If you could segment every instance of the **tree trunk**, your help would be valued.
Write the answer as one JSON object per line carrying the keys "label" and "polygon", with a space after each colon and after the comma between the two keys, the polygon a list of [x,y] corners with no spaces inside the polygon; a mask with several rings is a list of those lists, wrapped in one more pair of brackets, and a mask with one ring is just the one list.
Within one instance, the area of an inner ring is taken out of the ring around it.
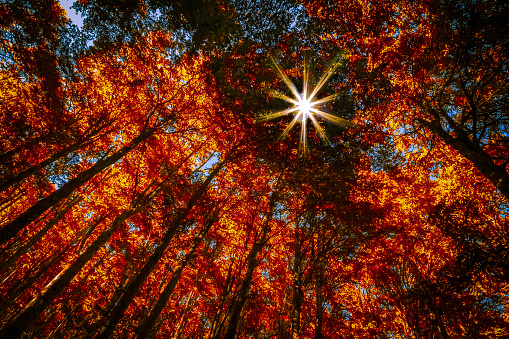
{"label": "tree trunk", "polygon": [[108,321],[95,338],[109,338],[114,333],[115,328],[146,279],[156,267],[177,231],[179,226],[185,219],[191,210],[201,197],[206,193],[208,186],[227,161],[223,161],[217,165],[197,191],[193,195],[190,199],[185,208],[172,222],[160,243],[146,262],[141,270],[133,279],[126,288],[125,292],[113,309],[111,314],[108,317]]}
{"label": "tree trunk", "polygon": [[472,162],[474,166],[478,169],[481,174],[491,181],[496,188],[509,200],[509,174],[506,169],[506,166],[502,164],[500,165],[495,164],[493,160],[481,147],[470,140],[466,134],[457,129],[456,137],[454,137],[444,130],[440,124],[435,121],[430,122],[421,118],[416,120],[418,122],[439,136],[443,141],[451,146],[459,152],[463,156]]}
{"label": "tree trunk", "polygon": [[19,338],[26,328],[30,328],[30,324],[46,309],[59,294],[64,289],[70,284],[72,280],[87,263],[111,237],[116,230],[129,218],[139,211],[139,204],[142,200],[140,195],[136,200],[132,208],[117,216],[109,228],[102,232],[92,244],[88,247],[86,251],[77,258],[68,268],[63,270],[29,303],[25,307],[20,313],[13,318],[4,326],[0,332],[0,337],[9,338]]}
{"label": "tree trunk", "polygon": [[316,321],[315,328],[314,339],[323,339],[323,311],[324,309],[323,304],[324,298],[323,293],[324,271],[323,273],[324,267],[323,262],[319,262],[317,266],[318,271],[316,275],[316,285],[315,289],[316,293]]}
{"label": "tree trunk", "polygon": [[258,254],[263,248],[267,239],[267,235],[269,228],[269,222],[272,218],[272,216],[276,199],[277,193],[273,191],[269,205],[269,210],[263,224],[261,237],[254,245],[248,256],[248,265],[246,274],[241,284],[237,300],[234,301],[226,333],[224,337],[226,339],[234,339],[236,335],[237,329],[240,322],[240,317],[250,291],[250,287],[253,279],[254,270],[258,265],[256,258]]}
{"label": "tree trunk", "polygon": [[172,339],[179,339],[181,335],[181,331],[182,327],[184,327],[186,323],[186,317],[187,313],[191,310],[192,306],[191,300],[193,300],[193,304],[194,303],[196,299],[194,297],[194,291],[192,291],[187,300],[183,311],[181,315],[175,331],[171,338]]}
{"label": "tree trunk", "polygon": [[14,175],[9,178],[4,179],[0,184],[0,193],[6,190],[12,186],[35,174],[45,167],[49,165],[55,161],[81,148],[85,143],[77,143],[68,147],[57,152],[50,156],[46,159],[41,162],[26,169]]}
{"label": "tree trunk", "polygon": [[[8,293],[8,297],[3,300],[1,309],[0,314],[4,314],[8,309],[12,303],[14,301],[23,294],[26,289],[33,284],[49,269],[58,261],[61,260],[70,249],[73,244],[77,242],[80,237],[87,231],[87,228],[84,228],[77,233],[68,245],[63,248],[60,252],[52,257],[46,259],[46,260],[38,269],[35,275],[28,277],[26,273],[25,276],[16,287]],[[101,217],[90,225],[88,229],[93,228],[99,223],[103,221],[105,217]]]}
{"label": "tree trunk", "polygon": [[106,306],[101,309],[101,315],[97,316],[95,320],[92,323],[87,329],[82,337],[83,338],[90,338],[103,326],[104,322],[102,315],[111,313],[114,306],[117,304],[125,290],[131,276],[136,269],[134,261],[132,257],[129,252],[126,253],[129,253],[128,258],[126,258],[127,263],[123,271],[121,279],[111,298],[109,302]]}
{"label": "tree trunk", "polygon": [[[70,292],[65,301],[61,301],[61,305],[56,307],[58,311],[55,313],[66,314],[65,318],[71,315],[73,311],[76,307],[80,306],[80,302],[88,296],[84,293],[82,293],[81,289],[76,288]],[[77,286],[81,286],[89,277],[89,276],[95,272],[96,268],[103,264],[104,260],[104,255],[101,259],[96,262],[80,280],[77,284]],[[43,333],[45,328],[47,328],[48,324],[52,322],[53,317],[47,317],[46,321],[35,331],[32,333],[32,337],[40,338],[43,337]],[[56,334],[56,328],[52,333]],[[64,324],[60,322],[59,326]]]}
{"label": "tree trunk", "polygon": [[24,254],[26,254],[31,247],[40,240],[41,240],[44,235],[64,217],[66,213],[82,199],[78,197],[70,200],[64,208],[57,212],[55,216],[33,237],[24,245],[8,258],[9,259],[0,266],[0,274],[6,271]]}
{"label": "tree trunk", "polygon": [[229,312],[222,312],[222,306],[225,302],[228,295],[230,295],[236,278],[232,276],[232,272],[233,268],[234,260],[235,259],[231,258],[231,262],[229,266],[226,280],[221,293],[217,307],[216,313],[213,319],[208,337],[210,339],[218,337],[223,325],[225,320],[228,316]]}
{"label": "tree trunk", "polygon": [[1,229],[0,238],[0,246],[6,243],[11,239],[21,230],[35,220],[47,210],[64,199],[75,190],[106,168],[113,164],[138,145],[152,136],[154,133],[154,129],[145,129],[128,145],[123,147],[113,154],[104,159],[99,160],[90,168],[82,172],[45,198],[40,200]]}
{"label": "tree trunk", "polygon": [[291,320],[292,324],[292,339],[298,339],[300,335],[301,327],[301,309],[303,301],[302,280],[302,260],[301,243],[300,236],[299,232],[300,230],[298,222],[295,230],[294,245],[294,262],[293,266],[292,305],[293,305],[292,312]]}
{"label": "tree trunk", "polygon": [[192,258],[199,245],[200,245],[213,224],[218,219],[213,215],[210,220],[206,220],[201,231],[194,240],[192,248],[186,255],[183,261],[176,271],[174,272],[172,277],[160,296],[156,304],[148,316],[142,321],[137,330],[137,338],[141,339],[148,335],[152,330],[163,309],[165,308],[184,269]]}
{"label": "tree trunk", "polygon": [[[37,164],[23,170],[16,174],[6,178],[3,178],[0,182],[0,193],[12,186],[33,175],[45,167],[57,160],[94,142],[94,136],[98,136],[99,132],[107,126],[107,123],[103,121],[96,121],[93,125],[89,127],[87,131],[80,136],[80,140],[54,153],[44,160]],[[51,144],[50,137],[57,138],[59,133],[51,133],[51,134],[37,138],[32,142],[29,143],[31,149],[36,148],[36,144],[45,140]],[[0,156],[0,164],[5,158],[11,157],[25,149],[30,149],[25,145],[22,147],[18,147],[5,153]],[[69,126],[64,130],[68,130],[73,127]]]}

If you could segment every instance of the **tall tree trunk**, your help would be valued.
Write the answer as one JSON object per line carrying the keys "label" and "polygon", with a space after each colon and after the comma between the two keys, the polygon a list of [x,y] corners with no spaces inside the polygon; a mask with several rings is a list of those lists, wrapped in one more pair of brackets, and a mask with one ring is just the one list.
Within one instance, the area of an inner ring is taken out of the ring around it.
{"label": "tall tree trunk", "polygon": [[203,239],[206,235],[215,221],[217,221],[216,213],[213,212],[209,220],[206,220],[199,234],[194,239],[192,248],[190,250],[186,255],[183,261],[175,272],[167,285],[161,294],[156,304],[148,316],[142,321],[137,330],[137,338],[141,339],[150,333],[164,308],[165,308],[184,269],[192,258],[199,245],[202,243]]}
{"label": "tall tree trunk", "polygon": [[[83,133],[80,135],[80,140],[58,151],[39,163],[23,170],[16,174],[9,177],[5,177],[0,180],[0,192],[2,192],[10,187],[35,174],[43,168],[49,165],[55,161],[89,145],[95,141],[94,138],[98,136],[100,131],[106,127],[108,123],[102,120],[98,120]],[[0,155],[0,164],[5,159],[13,156],[25,149],[32,149],[37,148],[37,144],[46,140],[46,142],[53,143],[50,138],[59,138],[59,133],[49,133],[51,134],[36,138],[34,141],[29,143],[30,148],[26,145],[18,147]],[[66,126],[64,130],[69,130],[73,126]]]}
{"label": "tall tree trunk", "polygon": [[[41,291],[39,295],[26,305],[24,309],[17,315],[8,321],[8,322],[0,331],[0,337],[11,338],[16,338],[21,336],[25,329],[30,328],[30,324],[46,309],[59,294],[64,289],[70,284],[72,280],[88,262],[111,237],[115,231],[119,229],[125,221],[135,214],[140,210],[142,202],[145,201],[147,190],[153,185],[149,185],[149,187],[133,201],[130,209],[125,211],[115,218],[110,227],[102,232],[83,254],[80,255],[68,268],[63,270]],[[159,193],[159,189],[149,195],[153,196]]]}
{"label": "tall tree trunk", "polygon": [[227,276],[217,306],[217,310],[212,322],[209,334],[207,337],[210,339],[218,337],[224,323],[224,322],[228,316],[229,312],[222,312],[222,306],[226,301],[227,296],[230,295],[236,278],[232,276],[233,265],[235,261],[232,257],[228,270]]}
{"label": "tall tree trunk", "polygon": [[301,247],[300,230],[299,223],[297,220],[297,225],[295,229],[294,244],[294,258],[293,269],[292,302],[292,314],[291,318],[292,326],[292,339],[298,339],[300,335],[301,329],[301,309],[303,301],[302,280],[302,254]]}
{"label": "tall tree trunk", "polygon": [[[52,257],[48,258],[38,269],[34,275],[27,277],[25,276],[20,282],[13,290],[9,291],[8,296],[4,299],[0,308],[0,314],[4,314],[15,300],[23,294],[25,290],[33,284],[50,268],[57,262],[63,258],[68,252],[73,244],[75,244],[79,239],[82,236],[86,233],[87,228],[82,228],[74,237],[61,251]],[[93,228],[98,224],[104,220],[104,217],[100,217],[100,218],[94,221],[88,228],[88,229]]]}
{"label": "tall tree trunk", "polygon": [[[494,163],[493,159],[477,144],[471,141],[465,133],[458,128],[455,127],[456,137],[454,137],[446,131],[444,129],[437,121],[429,121],[419,118],[416,121],[438,135],[443,141],[451,146],[459,152],[463,156],[472,162],[474,166],[478,169],[481,174],[491,181],[496,188],[509,200],[509,174],[506,169],[506,164],[502,164],[498,165]],[[455,122],[449,122],[453,124]]]}
{"label": "tall tree trunk", "polygon": [[28,168],[10,177],[5,179],[0,182],[0,192],[2,192],[14,185],[35,174],[45,167],[49,165],[55,161],[83,147],[87,143],[81,142],[72,145],[55,153],[39,163]]}
{"label": "tall tree trunk", "polygon": [[[82,292],[80,288],[76,288],[70,292],[65,301],[63,301],[60,305],[56,307],[58,311],[54,313],[66,314],[66,318],[71,315],[72,311],[78,306],[80,306],[80,302],[88,296]],[[90,276],[95,272],[96,268],[103,264],[105,255],[96,262],[80,280],[77,284],[77,286],[82,286]],[[32,336],[38,338],[43,337],[43,333],[45,328],[47,328],[48,324],[52,322],[53,317],[47,317],[41,326],[37,330],[33,331]]]}
{"label": "tall tree trunk", "polygon": [[185,209],[175,217],[159,244],[146,262],[138,274],[134,277],[126,288],[125,292],[117,303],[108,317],[108,322],[100,331],[95,338],[109,338],[114,333],[115,328],[144,282],[150,274],[156,267],[170,243],[178,228],[198,201],[206,192],[209,185],[225,164],[225,160],[216,166],[199,188],[193,195],[188,202]]}
{"label": "tall tree trunk", "polygon": [[131,255],[129,254],[126,265],[124,268],[121,279],[110,300],[108,304],[101,311],[101,315],[97,316],[90,326],[86,329],[85,333],[81,338],[91,338],[101,327],[103,323],[103,314],[110,314],[113,308],[119,301],[129,282],[129,279],[133,273],[136,269],[134,261]]}
{"label": "tall tree trunk", "polygon": [[239,291],[238,298],[234,301],[226,333],[224,337],[226,339],[233,339],[235,338],[243,309],[250,291],[250,287],[253,279],[254,270],[258,265],[256,258],[258,254],[263,248],[267,240],[267,235],[269,228],[270,221],[272,218],[277,192],[273,191],[269,205],[269,210],[264,220],[260,238],[254,245],[248,256],[248,267]]}
{"label": "tall tree trunk", "polygon": [[[142,268],[130,281],[127,286],[124,287],[124,292],[120,298],[116,301],[115,305],[111,305],[112,309],[111,313],[107,316],[107,321],[95,338],[107,338],[111,337],[118,323],[147,278],[156,267],[172,239],[178,230],[178,224],[172,223],[157,247],[146,262]],[[178,218],[181,221],[185,218]]]}
{"label": "tall tree trunk", "polygon": [[[187,300],[184,309],[181,314],[180,318],[175,331],[171,338],[172,339],[179,339],[181,335],[181,329],[185,326],[186,322],[186,317],[187,313],[191,310],[192,306],[196,299],[194,296],[194,291],[192,291]],[[191,303],[191,300],[193,300],[193,303]]]}
{"label": "tall tree trunk", "polygon": [[315,289],[316,295],[316,314],[315,318],[316,318],[315,328],[314,339],[323,339],[323,313],[324,309],[323,305],[324,299],[323,293],[324,273],[324,264],[321,260],[317,266],[318,271],[316,274],[316,285]]}
{"label": "tall tree trunk", "polygon": [[41,240],[44,235],[63,218],[68,211],[80,201],[83,200],[79,197],[74,197],[76,198],[70,200],[63,209],[59,210],[53,218],[33,237],[24,245],[20,248],[5,261],[0,267],[0,274],[6,271],[24,254],[26,254],[31,247],[40,240]]}
{"label": "tall tree trunk", "polygon": [[106,168],[113,164],[138,145],[152,136],[154,133],[154,129],[144,129],[137,137],[133,139],[129,145],[123,147],[113,154],[104,159],[99,160],[90,168],[82,172],[45,198],[40,200],[2,228],[0,235],[0,246],[6,243],[11,239],[21,230],[41,215],[47,210],[64,199],[75,190]]}

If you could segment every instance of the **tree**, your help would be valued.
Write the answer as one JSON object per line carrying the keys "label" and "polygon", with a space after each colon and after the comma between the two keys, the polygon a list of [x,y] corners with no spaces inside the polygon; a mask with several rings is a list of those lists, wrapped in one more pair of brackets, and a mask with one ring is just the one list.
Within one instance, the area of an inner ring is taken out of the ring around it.
{"label": "tree", "polygon": [[[350,62],[360,64],[373,75],[365,79],[354,79],[371,119],[394,130],[400,128],[419,135],[413,143],[428,144],[433,136],[438,136],[471,162],[508,199],[509,193],[506,186],[507,176],[505,149],[505,123],[507,112],[507,29],[500,22],[506,15],[509,9],[505,3],[494,1],[441,1],[430,4],[422,0],[411,4],[388,1],[371,2],[364,7],[361,3],[351,6],[340,2],[334,6],[326,6],[326,2],[310,1],[307,5],[311,13],[322,19],[327,19],[326,25],[334,28],[337,43],[350,49]],[[380,86],[370,86],[375,79]]]}
{"label": "tree", "polygon": [[[509,320],[504,311],[508,302],[506,155],[507,71],[507,28],[503,25],[508,6],[498,1],[333,1],[179,1],[167,3],[153,1],[116,3],[85,0],[74,5],[86,16],[83,33],[71,25],[57,1],[10,1],[0,7],[0,32],[3,58],[0,64],[0,234],[0,332],[4,337],[87,338],[131,337],[170,338],[196,337],[211,338],[466,337],[506,337]],[[332,125],[309,112],[323,127],[331,143],[325,144],[317,131],[308,127],[309,152],[298,152],[299,132],[291,131],[284,140],[277,139],[290,121],[286,118],[264,122],[257,118],[289,107],[271,93],[286,91],[284,74],[301,90],[306,80],[313,85],[333,61],[337,67],[319,93],[320,109],[353,123],[351,129]],[[94,40],[94,46],[84,46],[85,36]],[[278,60],[282,72],[274,68],[272,59]]]}

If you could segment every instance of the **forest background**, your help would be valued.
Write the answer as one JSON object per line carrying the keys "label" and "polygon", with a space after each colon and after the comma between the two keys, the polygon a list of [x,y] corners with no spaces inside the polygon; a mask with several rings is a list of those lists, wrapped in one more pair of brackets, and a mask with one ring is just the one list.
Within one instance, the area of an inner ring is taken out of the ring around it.
{"label": "forest background", "polygon": [[[509,222],[507,218],[509,191],[509,63],[509,3],[499,0],[304,0],[300,1],[244,0],[82,0],[72,5],[84,19],[81,27],[74,25],[58,1],[3,0],[0,6],[0,338],[495,338],[509,337]],[[296,84],[298,97],[307,86],[321,88],[315,96],[324,115],[309,113],[310,125],[290,111],[268,121],[270,114],[290,108],[288,82]],[[301,125],[304,133],[295,128],[285,134],[292,121]]]}

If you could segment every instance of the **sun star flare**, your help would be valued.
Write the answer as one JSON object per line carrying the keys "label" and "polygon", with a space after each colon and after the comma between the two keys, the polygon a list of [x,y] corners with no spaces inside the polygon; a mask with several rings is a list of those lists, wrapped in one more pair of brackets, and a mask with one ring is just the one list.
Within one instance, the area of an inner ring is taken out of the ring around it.
{"label": "sun star flare", "polygon": [[309,76],[308,67],[304,60],[303,67],[303,88],[300,94],[296,87],[286,74],[281,69],[274,59],[272,60],[281,78],[293,95],[294,99],[276,90],[271,90],[269,93],[272,97],[281,99],[293,105],[293,107],[284,110],[271,113],[256,119],[260,122],[267,121],[288,115],[293,114],[294,116],[292,120],[287,126],[278,139],[283,140],[298,122],[301,126],[301,130],[299,144],[299,150],[305,155],[307,146],[307,123],[309,119],[325,144],[329,144],[329,140],[323,128],[320,124],[317,118],[322,118],[330,122],[343,127],[351,127],[354,125],[349,121],[323,111],[319,109],[322,104],[332,101],[336,98],[336,94],[331,95],[314,101],[316,95],[332,75],[339,65],[339,61],[334,60],[321,77],[313,89],[309,92]]}

